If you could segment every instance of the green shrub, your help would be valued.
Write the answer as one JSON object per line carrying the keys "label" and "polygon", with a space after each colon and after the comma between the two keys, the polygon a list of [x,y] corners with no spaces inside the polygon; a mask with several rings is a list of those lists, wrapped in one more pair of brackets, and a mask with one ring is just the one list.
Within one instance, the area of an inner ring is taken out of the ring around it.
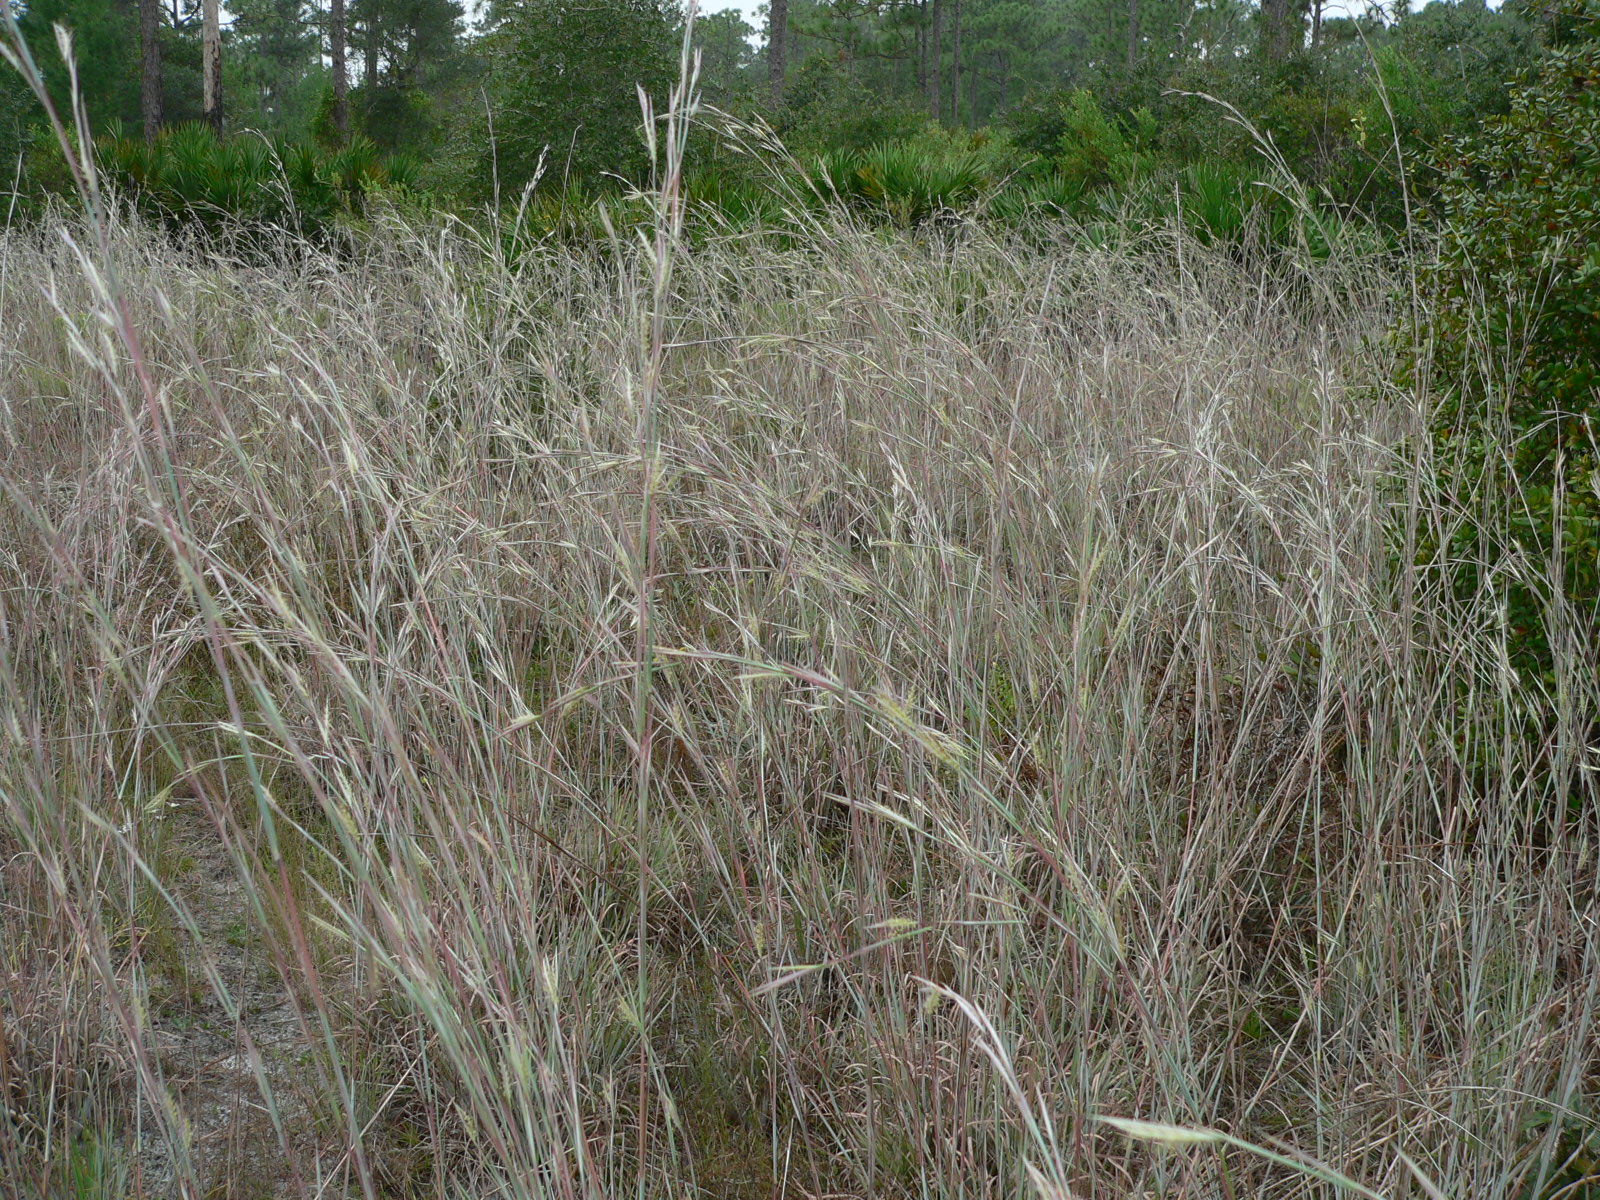
{"label": "green shrub", "polygon": [[1084,188],[1080,182],[1070,181],[1059,174],[1052,173],[1015,179],[993,196],[984,209],[987,216],[1007,224],[1026,227],[1039,223],[1054,222],[1079,215],[1083,212]]}
{"label": "green shrub", "polygon": [[1048,92],[1028,94],[1001,115],[999,123],[1009,141],[1022,152],[1047,169],[1052,169],[1066,130],[1073,98],[1079,94],[1078,90],[1062,88]]}
{"label": "green shrub", "polygon": [[1244,230],[1248,214],[1258,197],[1254,173],[1226,162],[1199,162],[1190,164],[1184,169],[1177,191],[1181,200],[1186,226],[1201,242],[1229,241],[1238,238]]}
{"label": "green shrub", "polygon": [[1154,161],[1151,151],[1156,131],[1154,118],[1148,109],[1137,109],[1116,122],[1106,115],[1092,93],[1081,89],[1070,93],[1062,102],[1063,127],[1056,146],[1056,168],[1063,177],[1088,189],[1113,186],[1125,188],[1151,169]]}
{"label": "green shrub", "polygon": [[975,198],[987,179],[981,161],[970,151],[934,155],[920,153],[913,146],[888,144],[872,147],[863,154],[855,178],[860,196],[905,221],[923,220],[939,210],[953,208]]}
{"label": "green shrub", "polygon": [[1444,151],[1451,139],[1478,129],[1483,120],[1509,112],[1509,81],[1536,62],[1540,48],[1522,4],[1506,4],[1492,10],[1480,0],[1461,0],[1455,3],[1432,3],[1402,18],[1383,44],[1361,47],[1359,86],[1336,103],[1341,110],[1329,125],[1330,135],[1345,121],[1345,138],[1330,138],[1325,184],[1339,203],[1357,207],[1396,227],[1407,217],[1398,164],[1404,162],[1411,199],[1431,203],[1437,198]]}
{"label": "green shrub", "polygon": [[731,174],[708,173],[700,175],[691,175],[684,181],[684,193],[693,212],[711,217],[712,225],[719,228],[761,229],[777,226],[783,221],[784,197],[770,182]]}
{"label": "green shrub", "polygon": [[836,149],[854,149],[912,138],[927,121],[924,113],[901,98],[879,96],[862,82],[852,65],[818,54],[799,64],[786,83],[784,106],[772,115],[773,126],[790,152],[806,160]]}
{"label": "green shrub", "polygon": [[[373,143],[359,137],[344,148],[330,151],[308,143],[272,142],[252,134],[220,139],[207,125],[186,124],[164,129],[152,145],[115,127],[95,143],[95,161],[102,176],[125,199],[149,218],[169,226],[207,229],[280,228],[315,237],[326,233],[338,217],[362,214],[368,197],[380,189],[414,189],[419,171],[414,161],[402,156],[381,157]],[[66,193],[71,183],[54,139],[37,138],[28,171],[35,187],[46,193]]]}
{"label": "green shrub", "polygon": [[466,199],[485,202],[496,195],[511,204],[542,169],[550,179],[594,189],[616,176],[628,183],[643,183],[652,168],[643,129],[638,88],[662,105],[676,75],[679,50],[673,8],[661,0],[600,0],[575,6],[558,0],[517,0],[495,5],[492,26],[481,42],[487,70],[482,100],[468,106],[457,136],[472,150],[464,153]]}
{"label": "green shrub", "polygon": [[863,151],[833,150],[817,156],[810,178],[811,190],[824,199],[841,201],[901,224],[917,224],[942,211],[959,208],[976,200],[984,189],[996,181],[988,163],[976,149],[953,146],[937,147],[898,142],[878,144]]}
{"label": "green shrub", "polygon": [[[1426,366],[1440,398],[1433,428],[1443,485],[1470,517],[1446,546],[1426,545],[1423,553],[1443,566],[1458,597],[1469,598],[1488,590],[1504,605],[1513,667],[1553,684],[1554,656],[1547,626],[1548,601],[1560,590],[1592,633],[1600,590],[1600,487],[1595,444],[1600,382],[1600,1],[1568,0],[1559,15],[1569,37],[1517,81],[1508,115],[1488,120],[1479,135],[1458,143],[1443,169],[1438,207],[1442,225],[1441,255],[1422,283],[1432,311],[1432,327],[1409,357],[1411,374]],[[1518,557],[1532,569],[1510,570]]]}

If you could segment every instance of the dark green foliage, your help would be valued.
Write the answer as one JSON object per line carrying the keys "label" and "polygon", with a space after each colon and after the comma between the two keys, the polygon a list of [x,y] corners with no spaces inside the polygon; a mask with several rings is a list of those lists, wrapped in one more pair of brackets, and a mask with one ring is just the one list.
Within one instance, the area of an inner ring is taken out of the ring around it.
{"label": "dark green foliage", "polygon": [[968,60],[969,95],[966,99],[968,119],[974,123],[993,119],[1021,99],[1030,90],[1046,90],[1059,81],[1080,78],[1099,57],[1117,53],[1106,43],[1120,38],[1120,25],[1103,21],[1107,11],[1126,6],[1112,0],[1098,12],[1096,3],[1039,3],[1035,0],[978,0],[965,5],[964,57]]}
{"label": "dark green foliage", "polygon": [[[459,0],[349,0],[347,9],[353,84],[349,96],[350,129],[371,140],[384,154],[407,153],[431,160],[446,144],[446,132],[464,103],[482,108],[475,84],[475,61],[463,50],[463,7]],[[333,124],[331,91],[323,91],[313,127],[316,137],[330,144],[338,140]]]}
{"label": "dark green foliage", "polygon": [[1108,118],[1092,94],[1085,90],[1076,90],[1061,103],[1062,127],[1055,149],[1054,161],[1057,171],[1066,179],[1088,189],[1112,186],[1131,187],[1153,167],[1152,151],[1156,133],[1155,120],[1149,109],[1141,108],[1128,113],[1119,121]]}
{"label": "dark green foliage", "polygon": [[1482,0],[1460,0],[1452,4],[1431,3],[1396,26],[1395,51],[1449,90],[1453,114],[1460,122],[1509,112],[1508,82],[1540,50],[1536,26],[1527,20],[1524,6],[1513,1],[1493,10]]}
{"label": "dark green foliage", "polygon": [[710,216],[714,227],[757,228],[771,228],[781,225],[785,218],[785,198],[766,181],[716,174],[692,176],[686,181],[686,195],[693,213]]}
{"label": "dark green foliage", "polygon": [[1029,92],[1022,101],[1006,113],[999,125],[1018,149],[1037,160],[1048,161],[1057,153],[1067,125],[1067,100],[1071,91],[1058,91],[1046,93]]}
{"label": "dark green foliage", "polygon": [[[1508,82],[1537,55],[1534,30],[1513,4],[1492,12],[1479,0],[1449,4],[1435,3],[1404,19],[1389,33],[1357,40],[1328,54],[1326,71],[1348,70],[1346,62],[1359,65],[1364,86],[1337,94],[1325,84],[1318,89],[1329,98],[1321,129],[1315,178],[1343,206],[1358,208],[1394,226],[1405,222],[1407,207],[1399,170],[1404,163],[1411,204],[1431,202],[1443,180],[1438,168],[1451,141],[1476,130],[1483,119],[1505,113],[1509,107]],[[1292,162],[1304,161],[1295,146],[1285,146]]]}
{"label": "dark green foliage", "polygon": [[1546,1111],[1539,1114],[1530,1124],[1530,1132],[1544,1133],[1551,1124],[1560,1124],[1555,1161],[1560,1164],[1547,1178],[1541,1176],[1531,1181],[1526,1194],[1529,1200],[1600,1200],[1600,1133],[1592,1120],[1584,1120],[1580,1114],[1568,1112],[1558,1116],[1555,1112]]}
{"label": "dark green foliage", "polygon": [[352,49],[374,65],[378,77],[365,83],[407,88],[421,86],[457,53],[464,12],[461,0],[353,0],[348,7]]}
{"label": "dark green foliage", "polygon": [[[330,152],[306,143],[271,142],[252,134],[220,139],[207,126],[187,124],[164,130],[153,146],[114,130],[95,144],[98,169],[116,191],[150,218],[175,228],[199,228],[210,232],[282,229],[313,237],[325,235],[340,216],[360,215],[369,196],[382,189],[404,189],[415,185],[416,164],[400,156],[381,158],[373,143],[359,138],[343,149]],[[58,190],[67,191],[66,173],[59,166],[59,151],[41,144],[32,174],[36,180],[54,181]]]}
{"label": "dark green foliage", "polygon": [[[162,85],[164,120],[170,126],[203,119],[202,47],[192,21],[189,28],[177,29],[165,24],[161,27]],[[130,120],[125,122],[131,128],[136,127],[137,122]],[[225,84],[227,69],[225,61]]]}
{"label": "dark green foliage", "polygon": [[812,184],[820,194],[837,197],[885,215],[897,223],[914,224],[945,210],[953,210],[970,202],[990,180],[977,153],[969,150],[937,155],[922,153],[910,145],[885,143],[860,152],[836,151],[818,161]]}
{"label": "dark green foliage", "polygon": [[[437,130],[428,97],[419,89],[381,80],[375,85],[358,87],[350,95],[350,105],[356,125],[364,136],[386,151],[432,142]],[[329,118],[325,132],[319,125],[319,135],[331,142],[331,91],[329,97]]]}
{"label": "dark green foliage", "polygon": [[[1008,118],[1007,125],[1019,147],[1033,153],[1020,179],[990,206],[996,214],[1057,212],[1092,221],[1112,218],[1150,225],[1166,225],[1176,217],[1203,242],[1237,242],[1251,236],[1278,242],[1297,241],[1295,208],[1267,184],[1272,169],[1242,128],[1210,142],[1210,152],[1185,140],[1193,134],[1192,124],[1174,135],[1167,120],[1174,112],[1203,102],[1181,97],[1162,101],[1160,115],[1147,106],[1118,111],[1086,89],[1073,89],[1045,97],[1033,97]],[[1207,116],[1217,121],[1224,111],[1211,104]]]}
{"label": "dark green foliage", "polygon": [[[300,0],[240,0],[226,6],[233,20],[224,37],[223,60],[227,110],[232,128],[260,130],[275,136],[299,136],[305,134],[323,82],[315,17]],[[58,23],[71,30],[80,96],[94,131],[121,124],[133,129],[140,124],[140,47],[136,5],[129,0],[36,0],[20,12],[19,25],[60,115],[70,122],[68,70],[58,51],[52,27]],[[181,25],[174,26],[172,6],[162,6],[158,35],[161,48],[163,112],[169,126],[201,118],[201,51],[194,5],[180,7]],[[0,69],[0,156],[10,166],[17,150],[31,139],[27,129],[45,118],[20,76],[5,66]]]}
{"label": "dark green foliage", "polygon": [[[1159,218],[1181,199],[1204,235],[1233,239],[1263,194],[1247,185],[1288,167],[1318,205],[1400,226],[1443,178],[1427,165],[1450,140],[1507,105],[1505,82],[1530,55],[1540,21],[1524,17],[1517,0],[1492,10],[1482,0],[1436,3],[1392,21],[1373,15],[1325,20],[1318,45],[1269,59],[1257,53],[1248,7],[1195,6],[1183,0],[950,1],[885,6],[863,0],[790,0],[789,65],[783,102],[772,107],[752,29],[736,12],[701,14],[695,41],[704,53],[702,89],[707,103],[768,122],[800,163],[852,161],[842,188],[858,208],[908,221],[982,196],[988,214],[1052,212],[1069,205],[1077,216],[1133,212]],[[482,37],[464,37],[461,0],[349,0],[350,128],[386,153],[405,151],[425,163],[430,191],[474,207],[495,198],[514,206],[543,161],[547,180],[600,193],[646,182],[649,171],[635,87],[661,100],[676,72],[683,13],[676,0],[493,0],[483,12]],[[223,51],[230,128],[337,143],[319,7],[300,0],[238,0]],[[41,59],[51,58],[48,20],[63,16],[77,28],[86,94],[94,120],[137,121],[137,36],[126,0],[35,0],[24,16]],[[162,20],[163,99],[168,124],[200,119],[199,37],[181,8]],[[725,195],[741,212],[763,174],[694,138],[688,170],[702,196]],[[39,115],[18,89],[0,90],[0,146],[15,145]],[[963,136],[985,143],[977,188],[961,162]],[[1268,163],[1259,138],[1267,138],[1280,162]],[[1008,163],[986,148],[1004,144]]]}
{"label": "dark green foliage", "polygon": [[58,50],[52,28],[59,23],[72,33],[80,96],[93,121],[137,120],[139,97],[139,50],[136,12],[133,7],[110,0],[32,0],[19,15],[18,24],[45,79],[53,103],[64,116],[70,113],[69,71]]}
{"label": "dark green foliage", "polygon": [[1185,168],[1177,190],[1187,227],[1204,243],[1236,240],[1245,231],[1249,211],[1264,197],[1253,174],[1225,162],[1197,162]]}
{"label": "dark green foliage", "polygon": [[[1364,61],[1355,79],[1342,79],[1335,62],[1299,55],[1262,71],[1254,81],[1253,93],[1245,110],[1255,128],[1295,170],[1296,175],[1311,186],[1325,185],[1335,172],[1353,138],[1360,135],[1353,117],[1355,106],[1372,94],[1371,59]],[[1255,150],[1253,134],[1249,143],[1241,140],[1240,149]],[[1382,136],[1380,132],[1374,148],[1381,154]]]}
{"label": "dark green foliage", "polygon": [[913,104],[876,93],[864,82],[854,63],[817,55],[791,74],[782,111],[774,115],[774,126],[792,152],[805,158],[837,149],[860,150],[870,146],[912,137],[928,120]]}
{"label": "dark green foliage", "polygon": [[318,33],[310,21],[304,0],[229,0],[228,7],[234,21],[223,59],[228,111],[237,114],[232,125],[277,135],[299,136],[306,133],[323,81]]}
{"label": "dark green foliage", "polygon": [[[1591,633],[1600,596],[1600,485],[1595,444],[1600,407],[1600,53],[1600,5],[1594,0],[1569,0],[1559,15],[1573,35],[1513,89],[1509,114],[1489,120],[1479,136],[1459,142],[1443,166],[1439,205],[1443,236],[1439,261],[1424,280],[1434,322],[1410,357],[1412,372],[1427,371],[1440,398],[1434,429],[1445,488],[1456,495],[1471,517],[1449,545],[1424,547],[1441,560],[1457,593],[1467,598],[1489,588],[1504,604],[1515,668],[1548,678],[1554,655],[1546,619],[1548,581],[1553,580]],[[1529,570],[1512,570],[1521,555]]]}
{"label": "dark green foliage", "polygon": [[560,0],[511,0],[495,7],[496,24],[483,45],[489,66],[486,92],[492,117],[474,114],[470,137],[476,153],[469,193],[482,200],[496,192],[514,202],[543,161],[551,178],[591,183],[610,173],[636,182],[646,176],[649,166],[637,91],[641,88],[658,103],[663,101],[678,69],[676,16],[663,0],[597,0],[592,4],[572,5]]}
{"label": "dark green foliage", "polygon": [[1018,178],[991,198],[982,210],[991,217],[1013,226],[1052,224],[1085,211],[1084,189],[1081,184],[1068,181],[1059,174],[1047,173],[1036,176]]}

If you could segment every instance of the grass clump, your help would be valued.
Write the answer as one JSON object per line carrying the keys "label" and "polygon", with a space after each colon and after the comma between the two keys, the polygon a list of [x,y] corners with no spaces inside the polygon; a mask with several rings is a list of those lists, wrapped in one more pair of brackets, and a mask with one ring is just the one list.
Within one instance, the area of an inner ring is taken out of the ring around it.
{"label": "grass clump", "polygon": [[[1031,232],[958,221],[898,229],[796,210],[783,228],[684,229],[682,178],[669,167],[639,204],[646,238],[503,237],[381,213],[336,253],[305,241],[288,260],[206,257],[128,211],[4,234],[2,355],[40,385],[0,406],[0,823],[8,979],[0,1047],[58,1044],[62,1084],[11,1094],[0,1165],[12,1189],[62,1195],[90,1153],[150,1195],[587,1198],[621,1196],[1322,1196],[1342,1178],[1394,1195],[1424,1172],[1445,1195],[1546,1200],[1583,1182],[1600,1059],[1592,828],[1532,828],[1527,798],[1571,747],[1559,733],[1505,747],[1500,773],[1474,773],[1458,747],[1499,728],[1502,694],[1478,686],[1509,642],[1436,577],[1392,558],[1392,527],[1445,522],[1416,395],[1389,385],[1396,265],[1381,254],[1246,255],[1168,224]],[[1596,702],[1593,645],[1573,643],[1563,713]],[[78,990],[24,1012],[35,961]]]}

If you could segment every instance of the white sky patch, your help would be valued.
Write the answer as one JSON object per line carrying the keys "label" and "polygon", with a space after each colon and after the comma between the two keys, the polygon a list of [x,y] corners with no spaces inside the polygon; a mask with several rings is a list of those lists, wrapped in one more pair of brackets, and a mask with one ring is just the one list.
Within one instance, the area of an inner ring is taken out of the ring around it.
{"label": "white sky patch", "polygon": [[735,4],[720,3],[715,0],[705,6],[705,11],[709,13],[731,9],[739,11],[747,22],[757,29],[761,39],[764,43],[766,20],[763,10],[765,6],[764,0],[740,0]]}

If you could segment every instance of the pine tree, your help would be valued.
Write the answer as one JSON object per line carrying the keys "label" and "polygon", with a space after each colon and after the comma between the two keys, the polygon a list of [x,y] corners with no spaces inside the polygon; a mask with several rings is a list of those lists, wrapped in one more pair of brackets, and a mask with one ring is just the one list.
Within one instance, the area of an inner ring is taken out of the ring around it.
{"label": "pine tree", "polygon": [[347,140],[349,129],[348,102],[348,80],[346,56],[345,0],[330,0],[329,42],[332,82],[332,121],[336,137],[341,144]]}
{"label": "pine tree", "polygon": [[219,0],[203,0],[202,55],[203,103],[204,119],[219,136],[223,130],[223,102]]}
{"label": "pine tree", "polygon": [[1268,62],[1281,62],[1303,46],[1305,5],[1303,0],[1261,0],[1260,16],[1261,24],[1260,51]]}
{"label": "pine tree", "polygon": [[141,119],[143,134],[147,144],[154,142],[161,126],[163,109],[162,82],[162,66],[160,40],[161,13],[160,0],[139,0],[141,64]]}
{"label": "pine tree", "polygon": [[140,49],[140,18],[133,8],[116,0],[32,0],[18,17],[18,24],[42,72],[54,104],[62,113],[69,110],[71,92],[68,71],[57,49],[53,28],[57,23],[71,30],[79,85],[79,94],[94,128],[113,120],[133,125],[141,122],[142,69],[136,58]]}
{"label": "pine tree", "polygon": [[701,54],[700,86],[705,97],[712,103],[724,106],[750,89],[754,82],[754,73],[751,69],[755,56],[749,40],[755,31],[735,8],[696,17],[694,41]]}
{"label": "pine tree", "polygon": [[354,25],[352,41],[363,52],[365,68],[355,106],[361,131],[385,149],[422,148],[432,141],[439,125],[429,103],[460,63],[463,5],[457,0],[353,0],[347,16]]}
{"label": "pine tree", "polygon": [[229,43],[229,94],[240,110],[232,117],[234,125],[251,125],[267,132],[300,134],[304,130],[321,83],[319,35],[303,0],[229,0],[229,8],[234,20]]}
{"label": "pine tree", "polygon": [[660,100],[676,74],[678,13],[663,0],[592,0],[577,6],[562,0],[521,0],[492,9],[493,28],[486,39],[492,63],[487,85],[496,139],[485,151],[479,183],[486,184],[493,164],[503,194],[515,194],[533,175],[542,156],[553,177],[594,184],[607,174],[640,179],[649,168],[641,131],[637,87]]}
{"label": "pine tree", "polygon": [[771,100],[775,107],[782,104],[787,70],[788,10],[788,0],[769,0],[769,11],[767,47],[767,59]]}
{"label": "pine tree", "polygon": [[430,68],[448,59],[458,48],[464,12],[461,0],[355,0],[349,11],[361,30],[356,40],[366,53],[372,71],[362,86],[410,87],[419,84]]}

